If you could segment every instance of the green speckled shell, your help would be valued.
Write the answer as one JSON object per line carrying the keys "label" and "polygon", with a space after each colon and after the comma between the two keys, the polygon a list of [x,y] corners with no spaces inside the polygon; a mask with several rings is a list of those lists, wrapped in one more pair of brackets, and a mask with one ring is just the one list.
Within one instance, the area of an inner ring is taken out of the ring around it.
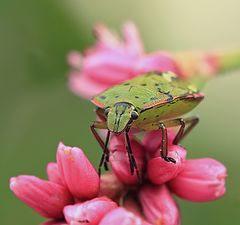
{"label": "green speckled shell", "polygon": [[145,108],[151,107],[151,105],[158,104],[159,102],[170,101],[177,97],[189,95],[198,92],[195,86],[188,83],[177,78],[174,74],[170,73],[163,73],[159,74],[153,73],[147,73],[149,74],[142,75],[133,79],[118,85],[116,85],[106,90],[93,98],[93,102],[97,102],[101,103],[104,107],[108,107],[113,105],[118,102],[128,102],[142,109]]}
{"label": "green speckled shell", "polygon": [[167,119],[179,116],[193,109],[200,101],[203,97],[203,95],[199,94],[196,86],[184,80],[179,79],[172,73],[149,73],[142,75],[118,85],[116,85],[106,90],[92,99],[92,102],[100,108],[113,107],[118,102],[127,102],[132,104],[141,113],[137,121],[134,122],[135,126],[141,126],[145,123],[147,123]]}

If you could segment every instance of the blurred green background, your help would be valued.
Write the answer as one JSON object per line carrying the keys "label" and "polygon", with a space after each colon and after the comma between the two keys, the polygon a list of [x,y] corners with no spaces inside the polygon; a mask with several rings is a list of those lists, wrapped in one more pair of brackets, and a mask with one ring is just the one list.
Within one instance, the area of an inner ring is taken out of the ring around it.
{"label": "blurred green background", "polygon": [[[162,49],[176,51],[194,49],[214,49],[220,47],[240,47],[240,4],[239,0],[206,0],[198,1],[184,0],[180,1],[174,0],[160,1],[134,0],[130,1],[126,0],[117,1],[107,0],[96,1],[90,0],[53,0],[49,1],[15,0],[0,0],[0,6],[0,80],[0,135],[1,153],[0,218],[1,224],[12,225],[16,223],[20,225],[39,224],[43,219],[23,204],[9,191],[8,184],[9,177],[21,174],[32,174],[45,178],[45,167],[48,162],[55,160],[55,151],[57,143],[61,140],[66,144],[81,146],[86,152],[92,162],[97,163],[100,155],[100,150],[89,130],[89,124],[94,119],[93,106],[87,101],[73,95],[67,88],[67,77],[68,67],[66,63],[66,55],[71,49],[82,50],[93,43],[91,32],[92,26],[100,20],[117,30],[125,20],[132,20],[138,25],[147,51]],[[200,124],[182,144],[189,150],[189,157],[213,157],[223,162],[228,169],[227,193],[223,199],[209,203],[192,203],[179,200],[182,214],[182,225],[222,225],[239,223],[240,215],[240,177],[239,118],[240,112],[239,97],[240,71],[217,79],[210,81],[205,89],[206,100],[193,112],[201,117]]]}

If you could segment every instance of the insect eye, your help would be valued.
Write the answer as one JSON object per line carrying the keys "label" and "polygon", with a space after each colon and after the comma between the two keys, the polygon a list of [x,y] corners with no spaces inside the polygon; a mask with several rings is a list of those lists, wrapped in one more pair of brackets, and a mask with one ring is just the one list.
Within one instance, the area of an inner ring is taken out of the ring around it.
{"label": "insect eye", "polygon": [[105,111],[104,111],[106,116],[107,116],[110,110],[110,108],[106,108]]}
{"label": "insect eye", "polygon": [[132,120],[136,120],[139,116],[139,114],[135,111],[134,110],[131,114],[131,118]]}

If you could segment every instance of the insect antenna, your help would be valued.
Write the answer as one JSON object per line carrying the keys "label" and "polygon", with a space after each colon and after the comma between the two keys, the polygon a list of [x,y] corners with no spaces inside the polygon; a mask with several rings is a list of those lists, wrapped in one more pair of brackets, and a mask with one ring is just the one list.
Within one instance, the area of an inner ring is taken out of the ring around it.
{"label": "insect antenna", "polygon": [[104,163],[104,166],[105,170],[109,170],[108,167],[109,155],[108,144],[110,137],[110,130],[109,132],[108,130],[107,135],[105,142],[103,151],[99,165],[98,170],[99,175],[101,175],[101,168]]}
{"label": "insect antenna", "polygon": [[129,137],[128,132],[125,132],[125,137],[126,147],[129,159],[130,167],[131,175],[135,174],[134,173],[134,167],[136,171],[136,173],[140,184],[141,183],[142,183],[141,177],[139,172],[137,164],[134,156],[132,150]]}

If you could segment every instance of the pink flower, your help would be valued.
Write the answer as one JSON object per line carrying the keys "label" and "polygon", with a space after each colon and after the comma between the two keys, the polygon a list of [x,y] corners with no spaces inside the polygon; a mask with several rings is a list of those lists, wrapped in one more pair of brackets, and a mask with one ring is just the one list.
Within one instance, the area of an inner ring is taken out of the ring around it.
{"label": "pink flower", "polygon": [[[94,168],[79,148],[66,146],[60,142],[57,151],[57,163],[48,163],[47,170],[49,181],[45,181],[33,176],[22,176],[11,178],[10,183],[10,188],[16,195],[20,199],[44,217],[54,219],[43,223],[45,225],[63,225],[67,224],[76,225],[84,224],[89,225],[103,225],[111,222],[118,225],[133,224],[139,224],[146,225],[155,224],[180,225],[180,214],[177,205],[172,196],[173,193],[187,200],[196,201],[207,201],[214,200],[222,196],[225,191],[225,183],[226,169],[222,164],[212,159],[186,160],[186,150],[177,145],[173,145],[169,140],[169,155],[176,160],[176,164],[165,162],[160,156],[161,137],[157,144],[156,133],[151,132],[144,137],[145,145],[135,139],[135,133],[130,134],[132,149],[136,157],[143,183],[139,183],[135,173],[133,177],[130,173],[129,163],[122,135],[113,137],[110,144],[110,161],[113,168],[113,172],[102,176],[101,181],[101,187],[99,178]],[[153,145],[146,145],[151,138],[151,134],[154,141]]]}
{"label": "pink flower", "polygon": [[181,72],[173,58],[170,54],[163,52],[159,52],[148,54],[144,53],[143,45],[138,33],[137,29],[133,23],[129,22],[123,26],[123,40],[121,43],[116,36],[102,24],[99,24],[95,27],[94,32],[97,39],[96,45],[85,52],[83,56],[75,51],[70,53],[68,57],[68,61],[72,69],[70,73],[69,84],[70,89],[76,94],[84,97],[89,98],[99,93],[105,89],[111,86],[132,78],[145,72],[154,71],[164,72],[165,71],[171,71],[180,75]]}
{"label": "pink flower", "polygon": [[70,147],[63,145],[65,144],[59,143],[57,151],[57,162],[59,169],[61,175],[66,185],[73,196],[80,199],[90,199],[98,195],[100,182],[99,181],[99,177],[95,169],[89,161],[84,154],[81,149],[74,147]]}
{"label": "pink flower", "polygon": [[87,50],[82,54],[76,51],[70,52],[67,59],[71,68],[69,76],[69,87],[75,94],[86,98],[90,98],[108,88],[114,85],[135,77],[144,73],[153,71],[162,72],[170,71],[183,78],[188,78],[195,75],[202,76],[205,78],[209,78],[226,69],[239,67],[239,53],[234,52],[198,51],[173,53],[162,51],[158,51],[151,53],[145,53],[143,44],[137,29],[135,25],[131,22],[128,22],[123,25],[122,34],[123,32],[123,39],[122,41],[102,23],[95,26],[94,31],[96,39],[96,44]]}
{"label": "pink flower", "polygon": [[158,156],[149,160],[147,164],[147,171],[148,177],[151,182],[155,184],[162,184],[167,182],[173,179],[174,178],[183,170],[186,156],[186,150],[179,146],[175,145],[174,146],[170,146],[168,149],[169,153],[168,155],[176,160],[176,163],[170,163],[166,161],[160,157],[160,152],[157,152]]}
{"label": "pink flower", "polygon": [[147,220],[153,224],[179,225],[180,225],[180,214],[177,206],[170,192],[166,186],[162,185],[155,186],[151,185],[147,185],[140,189],[139,197],[143,210],[143,212]]}
{"label": "pink flower", "polygon": [[[85,156],[81,149],[74,147],[65,146],[63,143],[59,143],[57,151],[57,163],[49,163],[47,166],[47,173],[50,181],[46,181],[36,177],[30,176],[21,176],[10,178],[10,187],[17,197],[40,214],[45,217],[54,219],[43,224],[55,225],[70,224],[78,224],[76,218],[79,218],[85,215],[92,223],[90,224],[98,224],[98,221],[107,213],[111,210],[117,207],[116,203],[105,197],[96,198],[100,193],[100,179],[95,169]],[[105,192],[109,194],[110,190],[105,186]],[[65,216],[68,223],[64,221],[64,214]],[[94,207],[94,213],[91,213]]]}
{"label": "pink flower", "polygon": [[[121,191],[125,198],[123,206],[136,215],[144,218],[149,222],[153,224],[159,224],[176,225],[180,224],[180,214],[177,205],[172,196],[174,194],[187,200],[196,201],[210,201],[221,197],[225,191],[225,185],[226,169],[222,164],[212,159],[186,160],[186,150],[178,145],[173,145],[172,141],[174,136],[171,130],[168,143],[168,155],[176,160],[175,164],[167,162],[161,158],[160,154],[161,138],[161,131],[156,132],[150,132],[144,135],[143,139],[143,143],[137,141],[133,133],[131,136],[131,143],[138,143],[132,146],[133,152],[140,169],[143,183],[139,185],[135,172],[134,176],[130,176],[129,161],[126,152],[124,141],[121,136],[114,136],[110,143],[110,161],[114,173],[125,187]],[[117,159],[123,159],[123,161],[114,161]]]}
{"label": "pink flower", "polygon": [[225,192],[225,187],[226,169],[223,164],[213,159],[207,158],[202,159],[187,160],[183,170],[176,178],[170,181],[169,185],[172,191],[178,196],[187,200],[200,202],[205,201],[210,201],[215,200],[223,196]]}
{"label": "pink flower", "polygon": [[50,181],[45,181],[36,177],[32,176],[17,176],[19,177],[14,177],[10,179],[10,188],[20,200],[21,200],[36,211],[41,215],[48,218],[63,218],[63,210],[64,206],[73,203],[73,198],[65,187]]}
{"label": "pink flower", "polygon": [[117,204],[109,199],[105,197],[98,197],[100,198],[95,198],[91,200],[87,201],[83,203],[79,203],[74,205],[66,206],[64,209],[64,213],[66,220],[69,224],[89,225],[98,225],[101,219],[110,211],[116,208],[117,208]]}

